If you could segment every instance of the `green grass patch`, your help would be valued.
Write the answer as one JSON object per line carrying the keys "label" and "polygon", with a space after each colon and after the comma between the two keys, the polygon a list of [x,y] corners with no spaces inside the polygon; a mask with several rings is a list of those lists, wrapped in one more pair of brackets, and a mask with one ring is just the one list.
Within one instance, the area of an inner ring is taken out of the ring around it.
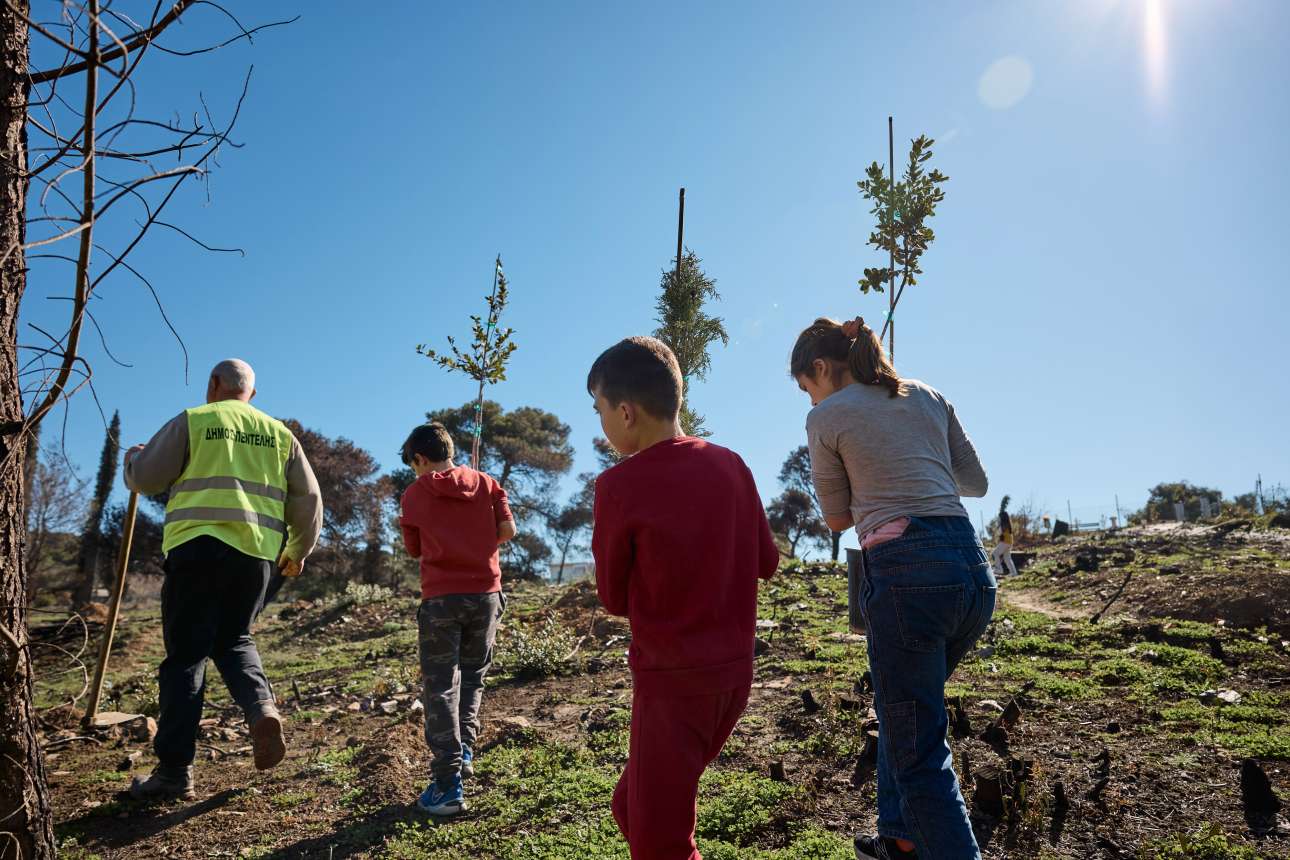
{"label": "green grass patch", "polygon": [[1044,693],[1057,700],[1070,701],[1089,700],[1101,697],[1101,691],[1094,685],[1083,679],[1070,679],[1045,673],[1035,677],[1036,684],[1035,689]]}
{"label": "green grass patch", "polygon": [[115,770],[100,769],[83,774],[76,779],[78,783],[86,785],[94,785],[115,782],[122,780],[126,774]]}
{"label": "green grass patch", "polygon": [[1260,856],[1254,848],[1228,836],[1216,825],[1209,825],[1189,834],[1178,834],[1143,847],[1141,855],[1144,860],[1260,860]]}
{"label": "green grass patch", "polygon": [[1097,662],[1093,670],[1093,679],[1099,684],[1110,687],[1121,687],[1138,685],[1147,681],[1150,675],[1149,670],[1136,660],[1120,657],[1114,657]]}
{"label": "green grass patch", "polygon": [[700,781],[696,834],[701,838],[744,846],[756,845],[761,837],[778,825],[791,820],[790,799],[801,793],[801,789],[758,775],[741,771],[720,771],[708,770]]}
{"label": "green grass patch", "polygon": [[78,840],[72,836],[59,841],[57,847],[57,856],[63,860],[100,860],[101,856],[79,845]]}
{"label": "green grass patch", "polygon": [[1158,643],[1139,651],[1139,655],[1145,660],[1157,665],[1167,667],[1170,673],[1182,680],[1190,683],[1203,684],[1216,680],[1224,674],[1225,667],[1221,662],[1207,655],[1202,654],[1188,648],[1162,643]]}
{"label": "green grass patch", "polygon": [[1046,636],[1038,634],[1030,634],[1002,640],[996,647],[996,655],[1001,656],[1016,655],[1071,656],[1077,653],[1076,649],[1071,643],[1052,640]]}
{"label": "green grass patch", "polygon": [[269,797],[269,803],[277,810],[288,810],[312,800],[315,796],[313,792],[304,790],[288,790]]}
{"label": "green grass patch", "polygon": [[790,844],[781,848],[758,850],[723,842],[711,842],[699,839],[699,846],[706,860],[853,860],[854,854],[851,839],[811,826],[794,835]]}
{"label": "green grass patch", "polygon": [[1200,642],[1205,642],[1218,635],[1220,629],[1212,624],[1192,620],[1170,619],[1164,623],[1163,631],[1166,637],[1179,641]]}
{"label": "green grass patch", "polygon": [[626,761],[629,752],[630,730],[626,728],[613,728],[589,733],[587,740],[588,749],[595,755],[598,761],[606,763],[621,763]]}
{"label": "green grass patch", "polygon": [[1274,728],[1221,721],[1216,729],[1208,733],[1213,743],[1241,756],[1264,759],[1290,760],[1290,731],[1283,727]]}
{"label": "green grass patch", "polygon": [[357,770],[352,763],[359,753],[359,747],[352,746],[328,750],[322,753],[302,771],[301,775],[305,777],[316,777],[328,784],[342,788],[348,788],[353,780],[357,778]]}
{"label": "green grass patch", "polygon": [[997,632],[1005,632],[1009,635],[1014,636],[1050,632],[1056,625],[1056,621],[1043,613],[1024,610],[1011,607],[1005,607],[996,611],[994,623]]}

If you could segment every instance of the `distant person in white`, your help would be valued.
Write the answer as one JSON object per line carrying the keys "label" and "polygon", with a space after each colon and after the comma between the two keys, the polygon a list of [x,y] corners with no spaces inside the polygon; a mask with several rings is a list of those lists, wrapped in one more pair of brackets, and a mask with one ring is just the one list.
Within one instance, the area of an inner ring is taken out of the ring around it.
{"label": "distant person in white", "polygon": [[[1002,500],[998,518],[999,538],[992,553],[992,565],[998,577],[1009,573],[1013,576],[1017,576],[1017,571],[1011,555],[1011,551],[1013,543],[1013,530],[1010,518],[1006,509],[1011,497],[1005,495]],[[1006,563],[1007,570],[1003,567]]]}

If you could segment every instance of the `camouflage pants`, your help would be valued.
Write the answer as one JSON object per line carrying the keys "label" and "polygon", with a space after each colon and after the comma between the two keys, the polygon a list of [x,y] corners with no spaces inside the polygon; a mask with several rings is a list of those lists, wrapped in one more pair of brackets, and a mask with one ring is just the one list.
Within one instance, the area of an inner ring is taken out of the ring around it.
{"label": "camouflage pants", "polygon": [[420,665],[423,682],[424,729],[426,742],[432,754],[432,774],[442,788],[460,773],[463,745],[474,747],[479,729],[479,712],[485,677],[491,663],[496,629],[505,605],[505,599],[501,592],[484,594],[454,594],[423,600],[417,613]]}

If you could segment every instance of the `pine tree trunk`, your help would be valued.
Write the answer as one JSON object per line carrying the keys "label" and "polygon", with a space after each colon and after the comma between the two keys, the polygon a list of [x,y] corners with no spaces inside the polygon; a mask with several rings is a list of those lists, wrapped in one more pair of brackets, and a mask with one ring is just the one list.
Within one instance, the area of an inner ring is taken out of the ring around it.
{"label": "pine tree trunk", "polygon": [[18,856],[26,860],[46,860],[56,853],[43,761],[37,739],[32,700],[32,675],[27,638],[23,545],[25,537],[23,477],[25,438],[13,428],[22,424],[23,408],[18,386],[16,344],[18,308],[25,286],[24,224],[27,158],[25,132],[28,59],[28,28],[10,6],[27,11],[26,0],[0,6],[0,176],[0,255],[13,248],[0,268],[0,847],[6,856]]}
{"label": "pine tree trunk", "polygon": [[559,585],[563,583],[563,577],[567,555],[572,539],[572,537],[564,542],[562,548],[558,571],[556,584]]}
{"label": "pine tree trunk", "polygon": [[101,532],[96,528],[88,531],[82,536],[80,553],[78,557],[78,570],[77,585],[72,595],[70,610],[75,613],[81,610],[92,600],[98,578],[99,558],[100,554],[99,550],[102,539]]}

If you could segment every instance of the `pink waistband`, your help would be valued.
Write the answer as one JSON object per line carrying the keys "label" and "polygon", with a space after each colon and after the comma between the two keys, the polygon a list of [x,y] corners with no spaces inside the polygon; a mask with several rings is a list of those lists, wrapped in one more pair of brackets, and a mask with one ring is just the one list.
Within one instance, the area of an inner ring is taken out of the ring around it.
{"label": "pink waistband", "polygon": [[908,517],[903,517],[890,521],[868,532],[861,538],[861,548],[867,549],[901,536],[909,526],[910,521]]}

